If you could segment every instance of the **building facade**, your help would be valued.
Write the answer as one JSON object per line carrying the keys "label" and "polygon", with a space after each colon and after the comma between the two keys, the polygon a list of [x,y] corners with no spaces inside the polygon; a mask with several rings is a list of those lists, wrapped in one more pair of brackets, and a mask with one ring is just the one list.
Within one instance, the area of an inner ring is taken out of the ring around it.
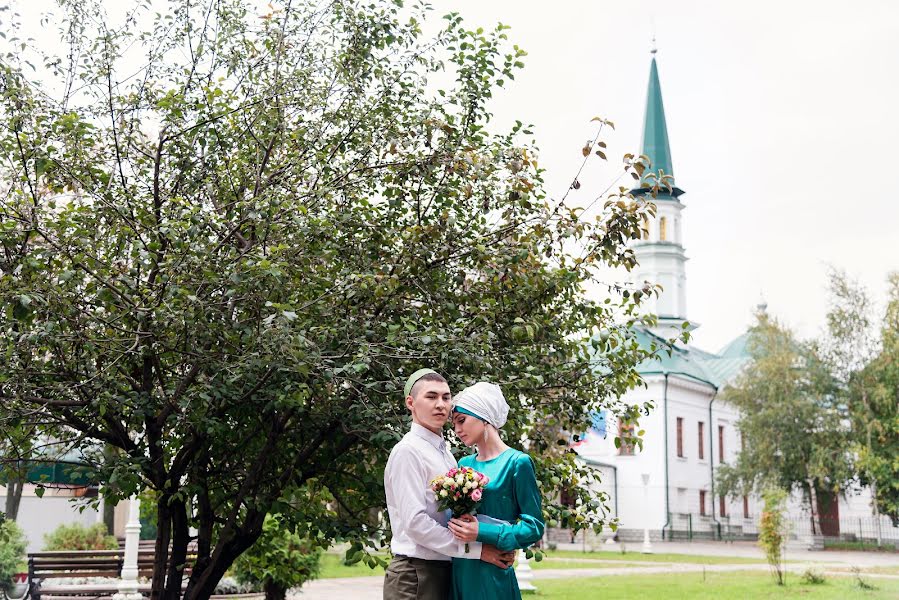
{"label": "building facade", "polygon": [[[619,540],[640,541],[647,529],[652,539],[754,539],[761,507],[758,497],[724,497],[715,490],[715,470],[722,464],[734,460],[743,444],[738,427],[739,411],[721,398],[719,392],[737,377],[750,359],[747,332],[717,352],[709,352],[691,345],[678,344],[670,355],[638,366],[646,386],[630,391],[623,399],[633,405],[651,401],[656,409],[639,421],[638,428],[645,431],[642,450],[625,443],[616,448],[615,436],[627,437],[628,431],[610,416],[601,415],[595,427],[574,446],[581,459],[603,471],[603,490],[610,494],[610,504],[620,523]],[[655,200],[658,210],[655,218],[643,224],[649,233],[633,244],[639,263],[632,276],[634,284],[661,283],[663,292],[648,303],[647,311],[659,316],[658,326],[631,331],[644,348],[677,336],[688,317],[686,301],[686,255],[682,229],[684,207],[673,166],[655,51],[652,53],[641,150],[653,162],[649,171],[667,175],[670,188],[663,187]],[[860,489],[838,495],[836,505],[828,510],[835,519],[824,533],[850,539],[899,541],[899,531],[885,518],[873,520],[869,491]],[[794,538],[812,537],[808,504],[797,494],[791,498],[788,507]],[[634,194],[645,194],[654,181],[645,174]],[[550,532],[551,541],[564,541],[569,532]]]}

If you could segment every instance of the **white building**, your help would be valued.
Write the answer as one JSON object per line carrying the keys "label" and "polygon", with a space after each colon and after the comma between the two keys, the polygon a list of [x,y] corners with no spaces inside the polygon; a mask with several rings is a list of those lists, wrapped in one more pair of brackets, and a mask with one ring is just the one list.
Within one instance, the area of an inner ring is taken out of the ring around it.
{"label": "white building", "polygon": [[[719,496],[715,489],[715,470],[721,463],[733,460],[741,448],[737,409],[723,401],[718,394],[751,359],[746,349],[748,334],[743,334],[715,354],[689,345],[679,345],[671,355],[639,366],[647,387],[632,390],[623,399],[636,405],[651,399],[656,409],[639,420],[639,428],[645,430],[643,450],[623,445],[617,449],[613,441],[621,429],[618,423],[602,414],[582,442],[575,446],[581,458],[603,470],[603,490],[611,495],[610,505],[620,520],[619,539],[641,540],[646,527],[653,539],[692,538],[751,537],[755,534],[761,501],[753,497],[732,498]],[[644,347],[677,336],[688,316],[686,303],[685,242],[682,236],[683,191],[675,183],[669,193],[659,193],[656,202],[659,213],[647,224],[649,236],[634,243],[639,265],[633,272],[634,283],[661,283],[664,291],[650,301],[647,311],[659,315],[659,325],[651,330],[637,329],[633,332]],[[825,511],[834,517],[825,533],[844,537],[881,538],[899,542],[899,531],[885,518],[875,525],[867,489],[841,495],[836,506]],[[641,152],[652,159],[652,171],[674,176],[657,64],[652,56]],[[798,495],[790,501],[790,516],[796,536],[810,534],[810,518]],[[640,194],[648,190],[645,179],[634,192]],[[562,541],[567,532],[555,531],[555,541]]]}

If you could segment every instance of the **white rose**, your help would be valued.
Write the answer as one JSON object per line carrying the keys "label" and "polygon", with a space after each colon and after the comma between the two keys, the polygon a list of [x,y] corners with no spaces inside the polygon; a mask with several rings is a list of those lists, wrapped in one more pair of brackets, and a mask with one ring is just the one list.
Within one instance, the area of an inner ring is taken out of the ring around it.
{"label": "white rose", "polygon": [[464,482],[464,478],[462,474],[456,476],[455,480],[457,484],[462,485]]}
{"label": "white rose", "polygon": [[442,490],[440,493],[441,498],[442,497],[446,497],[447,496],[447,492],[446,490]]}

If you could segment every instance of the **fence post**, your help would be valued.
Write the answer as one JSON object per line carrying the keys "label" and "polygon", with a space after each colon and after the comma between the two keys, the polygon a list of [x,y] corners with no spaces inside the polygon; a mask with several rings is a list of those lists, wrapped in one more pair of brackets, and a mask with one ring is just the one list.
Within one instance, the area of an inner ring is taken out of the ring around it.
{"label": "fence post", "polygon": [[693,538],[692,517],[692,513],[688,513],[688,538],[691,542]]}

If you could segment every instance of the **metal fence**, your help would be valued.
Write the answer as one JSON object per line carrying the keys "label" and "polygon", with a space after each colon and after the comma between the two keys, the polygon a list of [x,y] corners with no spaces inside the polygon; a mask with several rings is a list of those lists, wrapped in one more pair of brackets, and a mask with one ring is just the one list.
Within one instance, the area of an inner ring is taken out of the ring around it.
{"label": "metal fence", "polygon": [[[824,545],[839,543],[864,545],[895,546],[899,549],[899,528],[895,527],[888,517],[819,517],[818,522],[814,523],[809,515],[787,517],[789,539],[812,542],[823,540]],[[734,516],[718,517],[688,513],[669,513],[669,526],[664,533],[665,540],[754,540],[758,538],[759,528],[759,516],[753,516],[746,518]]]}

